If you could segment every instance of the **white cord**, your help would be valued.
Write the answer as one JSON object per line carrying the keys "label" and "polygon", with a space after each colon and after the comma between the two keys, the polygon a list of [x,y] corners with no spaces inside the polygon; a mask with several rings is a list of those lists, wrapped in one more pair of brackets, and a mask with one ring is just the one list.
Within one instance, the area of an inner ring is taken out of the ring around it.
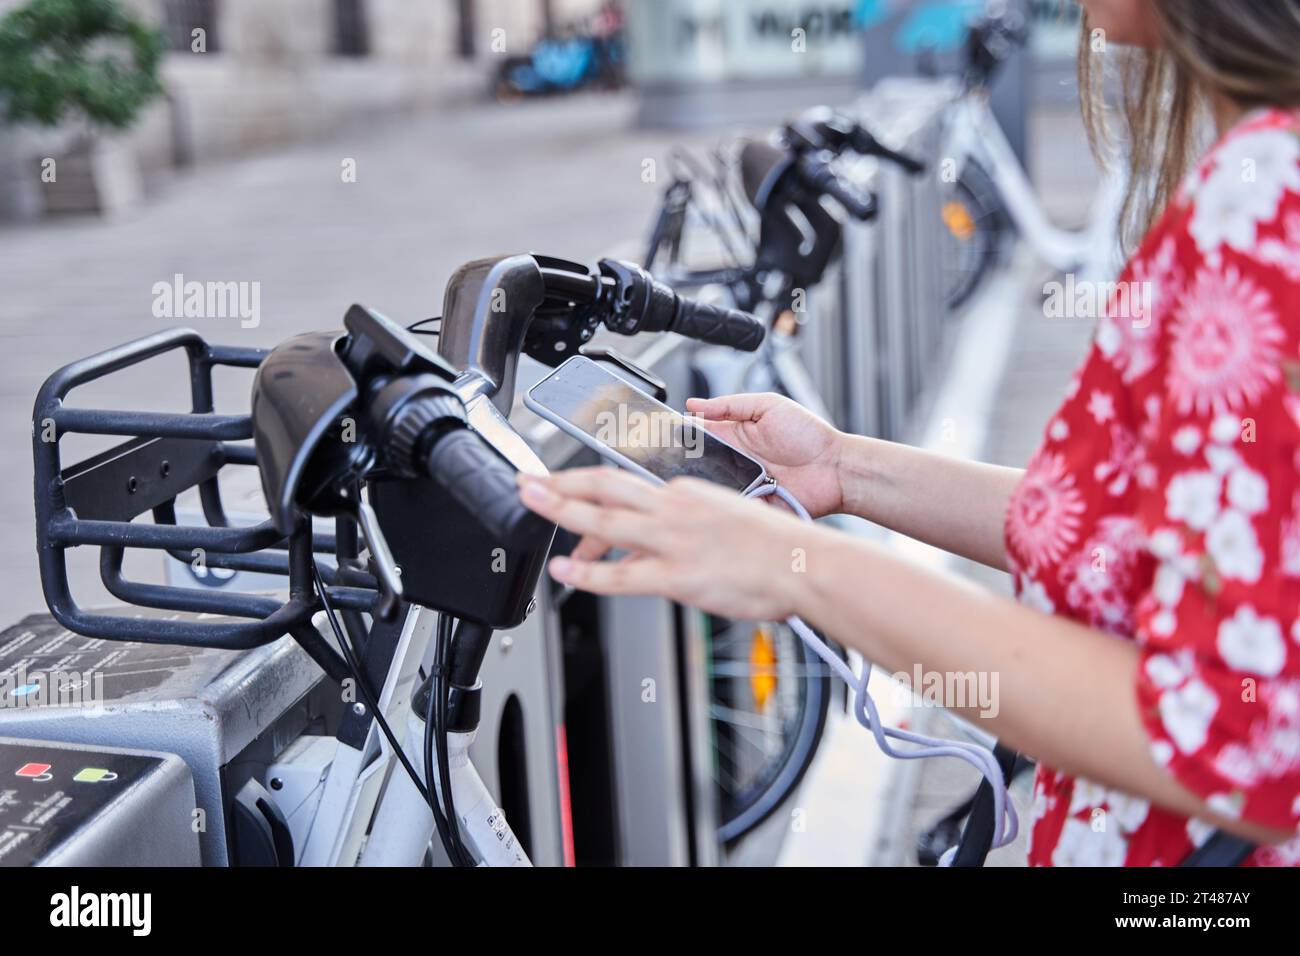
{"label": "white cord", "polygon": [[[920,759],[934,757],[951,757],[963,760],[976,768],[992,787],[996,828],[992,848],[1005,846],[1015,840],[1018,832],[1018,819],[1014,806],[1008,797],[1005,777],[992,751],[978,744],[932,737],[902,729],[882,726],[876,705],[867,689],[872,666],[866,659],[860,676],[800,618],[792,616],[785,622],[848,686],[854,696],[854,713],[859,723],[871,731],[880,750],[888,756],[898,759]],[[803,520],[812,522],[809,512],[785,488],[769,482],[751,491],[747,497],[757,498],[775,495]],[[896,750],[889,743],[890,738],[916,745],[914,749]],[[955,855],[955,846],[941,857],[940,866],[949,866]]]}

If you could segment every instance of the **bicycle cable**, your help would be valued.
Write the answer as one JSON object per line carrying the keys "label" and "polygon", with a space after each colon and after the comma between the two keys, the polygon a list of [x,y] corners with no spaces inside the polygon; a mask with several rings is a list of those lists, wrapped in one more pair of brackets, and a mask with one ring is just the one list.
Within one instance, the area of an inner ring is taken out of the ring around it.
{"label": "bicycle cable", "polygon": [[369,687],[354,649],[340,626],[331,600],[325,587],[317,559],[313,555],[311,563],[314,582],[333,633],[364,702],[371,712],[398,760],[421,795],[430,807],[438,834],[449,857],[454,860],[456,853],[463,851],[463,844],[454,850],[455,845],[451,841],[447,822],[437,802],[436,793],[427,787],[405,753],[378,705],[376,696]]}
{"label": "bicycle cable", "polygon": [[450,774],[450,765],[446,726],[448,693],[447,676],[447,653],[454,631],[455,621],[447,615],[440,613],[435,635],[435,656],[432,669],[433,684],[425,721],[424,750],[425,764],[431,790],[436,765],[438,788],[432,791],[440,797],[447,828],[447,837],[444,844],[453,866],[474,866],[473,858],[464,844],[455,810]]}
{"label": "bicycle cable", "polygon": [[[952,757],[973,765],[989,783],[993,792],[996,827],[992,848],[1004,847],[1016,839],[1019,824],[1018,816],[1008,796],[1006,779],[992,751],[978,744],[933,737],[904,729],[882,726],[876,705],[867,688],[873,665],[864,658],[862,672],[859,676],[810,626],[797,616],[786,618],[787,625],[844,681],[854,698],[854,714],[859,723],[871,732],[880,750],[889,757],[897,759],[922,759],[934,757]],[[800,520],[811,522],[812,516],[789,491],[774,482],[757,487],[745,497],[755,499],[776,495]],[[954,846],[941,856],[939,866],[949,866],[959,847]],[[889,743],[890,738],[916,745],[916,749],[896,750]]]}

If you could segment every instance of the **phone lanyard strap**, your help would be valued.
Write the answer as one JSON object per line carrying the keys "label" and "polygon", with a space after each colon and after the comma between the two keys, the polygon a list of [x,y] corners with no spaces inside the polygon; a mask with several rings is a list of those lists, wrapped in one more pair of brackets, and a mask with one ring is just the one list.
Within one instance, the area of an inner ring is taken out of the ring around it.
{"label": "phone lanyard strap", "polygon": [[[1018,817],[1007,793],[1007,777],[994,752],[976,743],[938,738],[898,728],[883,726],[876,705],[867,688],[872,665],[864,659],[862,673],[855,674],[850,665],[798,616],[787,617],[786,623],[829,668],[843,680],[852,693],[854,714],[859,723],[871,732],[880,750],[894,759],[922,759],[934,757],[951,757],[970,763],[984,778],[992,795],[994,832],[991,844],[993,848],[1005,846],[1015,840],[1018,832]],[[775,495],[804,521],[812,521],[810,514],[792,494],[775,482],[767,482],[748,492],[746,497],[757,498]],[[941,857],[940,866],[951,865],[956,854],[956,846]],[[913,745],[906,749],[895,749],[890,741],[900,741]]]}

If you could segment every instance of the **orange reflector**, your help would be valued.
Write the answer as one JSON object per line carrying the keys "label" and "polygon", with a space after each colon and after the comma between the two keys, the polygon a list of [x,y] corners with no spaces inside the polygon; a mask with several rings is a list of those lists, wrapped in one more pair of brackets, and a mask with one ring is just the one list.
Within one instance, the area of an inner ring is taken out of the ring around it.
{"label": "orange reflector", "polygon": [[944,204],[942,211],[942,218],[949,231],[957,238],[964,241],[970,238],[975,230],[975,222],[968,209],[963,203],[956,201],[950,201]]}
{"label": "orange reflector", "polygon": [[776,648],[770,632],[762,625],[753,630],[749,661],[751,667],[750,684],[755,707],[760,712],[764,710],[767,702],[775,692],[777,687],[776,662]]}

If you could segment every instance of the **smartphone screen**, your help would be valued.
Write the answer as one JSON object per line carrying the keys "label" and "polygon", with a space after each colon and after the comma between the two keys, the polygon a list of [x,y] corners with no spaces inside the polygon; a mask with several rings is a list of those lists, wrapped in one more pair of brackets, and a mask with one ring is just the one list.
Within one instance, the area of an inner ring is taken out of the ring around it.
{"label": "smartphone screen", "polygon": [[529,394],[534,402],[663,481],[682,476],[701,478],[743,492],[764,474],[759,464],[710,434],[701,424],[663,405],[590,359],[571,359],[533,388]]}

